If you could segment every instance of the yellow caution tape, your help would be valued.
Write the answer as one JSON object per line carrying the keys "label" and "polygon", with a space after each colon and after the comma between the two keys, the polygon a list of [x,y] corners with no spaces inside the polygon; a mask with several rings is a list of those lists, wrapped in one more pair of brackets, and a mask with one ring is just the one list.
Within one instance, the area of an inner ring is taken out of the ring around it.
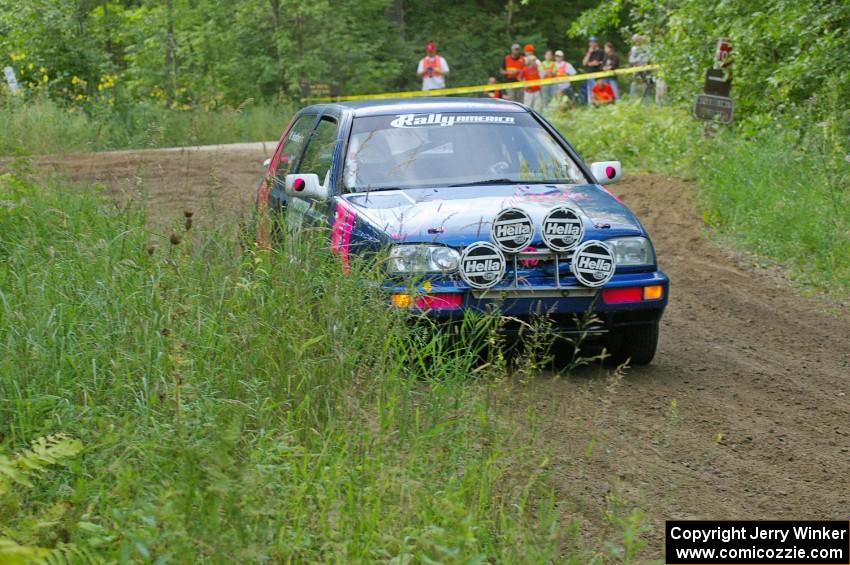
{"label": "yellow caution tape", "polygon": [[400,92],[355,95],[331,97],[321,97],[311,99],[320,102],[347,101],[390,98],[407,98],[437,96],[457,94],[464,94],[502,90],[571,82],[650,71],[658,69],[659,65],[645,65],[613,70],[526,81],[468,86],[438,89]]}

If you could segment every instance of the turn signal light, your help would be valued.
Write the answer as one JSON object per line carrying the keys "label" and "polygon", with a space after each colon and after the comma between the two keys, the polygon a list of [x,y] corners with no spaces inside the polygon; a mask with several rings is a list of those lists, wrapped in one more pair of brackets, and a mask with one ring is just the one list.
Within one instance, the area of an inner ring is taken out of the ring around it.
{"label": "turn signal light", "polygon": [[413,297],[409,294],[392,294],[391,297],[391,301],[394,306],[401,308],[410,308],[413,304]]}
{"label": "turn signal light", "polygon": [[663,298],[663,285],[653,285],[649,286],[645,286],[643,289],[643,300],[658,300]]}

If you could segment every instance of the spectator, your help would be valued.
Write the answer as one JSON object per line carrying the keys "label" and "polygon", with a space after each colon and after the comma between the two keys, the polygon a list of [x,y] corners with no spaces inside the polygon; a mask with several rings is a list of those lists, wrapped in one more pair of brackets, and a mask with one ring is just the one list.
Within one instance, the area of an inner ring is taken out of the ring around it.
{"label": "spectator", "polygon": [[[556,75],[558,77],[570,76],[578,74],[575,67],[564,59],[564,54],[562,50],[555,51]],[[570,82],[557,83],[558,94],[561,99],[565,96],[569,97],[572,90]]]}
{"label": "spectator", "polygon": [[[519,79],[527,81],[536,80],[541,79],[541,68],[539,62],[533,53],[533,45],[531,50],[526,49],[527,54],[525,58],[525,64],[520,73]],[[541,90],[541,86],[537,85],[533,86],[525,86],[524,93],[523,103],[534,110],[539,112],[543,112],[543,106]]]}
{"label": "spectator", "polygon": [[[605,59],[603,67],[603,70],[617,70],[620,66],[620,57],[612,42],[606,42],[604,46]],[[607,78],[606,81],[611,87],[615,96],[615,100],[619,100],[619,86],[615,75]]]}
{"label": "spectator", "polygon": [[429,41],[426,45],[426,56],[419,61],[417,72],[418,76],[423,77],[422,91],[445,88],[445,77],[449,72],[449,68],[445,59],[441,56],[437,54],[437,49],[436,45],[433,41]]}
{"label": "spectator", "polygon": [[591,90],[591,104],[594,106],[599,106],[613,103],[615,99],[614,92],[609,83],[602,77],[596,79],[595,83]]}
{"label": "spectator", "polygon": [[[629,65],[633,67],[648,65],[650,60],[650,53],[644,37],[638,34],[634,34],[631,39],[632,45],[629,51],[628,58]],[[650,74],[644,71],[635,74],[630,86],[630,95],[633,97],[640,95],[642,99],[645,99],[649,89]]]}
{"label": "spectator", "polygon": [[[500,74],[505,77],[506,81],[513,82],[518,80],[518,76],[524,65],[524,60],[521,54],[519,43],[516,43],[511,46],[511,52],[505,56],[503,60],[500,64]],[[508,89],[506,92],[508,98],[519,102],[521,93],[520,89]]]}
{"label": "spectator", "polygon": [[[504,97],[502,91],[498,89],[486,91],[481,93],[481,97],[487,98],[500,99]],[[492,76],[488,78],[487,85],[493,85],[497,84],[496,77]]]}
{"label": "spectator", "polygon": [[[542,78],[553,78],[557,76],[557,64],[551,50],[547,50],[544,54],[544,59],[540,64],[542,71]],[[544,86],[543,86],[541,91],[543,100],[542,102],[545,108],[554,96],[556,88],[556,84],[549,84]]]}
{"label": "spectator", "polygon": [[[582,65],[585,71],[589,73],[601,71],[605,61],[605,54],[599,45],[597,36],[590,36],[588,44],[588,48],[582,60]],[[584,91],[585,99],[589,105],[591,102],[591,91],[595,83],[594,79],[588,79],[585,84]]]}

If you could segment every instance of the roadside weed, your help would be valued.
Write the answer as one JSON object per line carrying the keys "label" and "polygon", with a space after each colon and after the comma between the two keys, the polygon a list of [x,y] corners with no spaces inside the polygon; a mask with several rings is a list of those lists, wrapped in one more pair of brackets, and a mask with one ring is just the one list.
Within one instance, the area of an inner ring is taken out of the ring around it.
{"label": "roadside weed", "polygon": [[850,180],[850,162],[844,158],[850,150],[838,120],[827,120],[802,127],[790,127],[779,118],[764,118],[768,123],[754,124],[746,120],[736,127],[726,128],[710,139],[703,136],[701,123],[692,118],[684,108],[625,101],[608,107],[577,110],[553,117],[554,122],[588,160],[621,159],[627,170],[667,174],[697,181],[702,216],[706,224],[731,237],[733,242],[767,262],[781,265],[798,281],[816,289],[843,295],[850,289],[850,193],[845,188]]}
{"label": "roadside weed", "polygon": [[[470,320],[461,329],[495,347],[473,348],[446,332],[424,331],[389,308],[379,285],[381,264],[353,261],[351,277],[315,236],[287,237],[279,249],[270,251],[238,237],[234,225],[198,232],[180,210],[172,233],[151,233],[140,205],[108,206],[92,193],[38,181],[25,163],[0,179],[0,226],[0,446],[17,451],[36,438],[62,432],[85,444],[85,452],[33,479],[33,488],[0,495],[0,534],[22,546],[61,548],[70,544],[82,555],[117,561],[416,561],[548,561],[571,558],[585,563],[560,524],[547,480],[546,456],[529,437],[536,430],[519,428],[495,407],[509,401],[507,362],[501,355],[493,319]],[[525,374],[540,365],[529,354]]]}

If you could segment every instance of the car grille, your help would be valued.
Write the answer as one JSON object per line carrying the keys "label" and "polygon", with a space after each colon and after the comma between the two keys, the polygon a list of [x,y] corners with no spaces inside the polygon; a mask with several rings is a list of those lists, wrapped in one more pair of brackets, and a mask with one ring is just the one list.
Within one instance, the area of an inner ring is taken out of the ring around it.
{"label": "car grille", "polygon": [[473,293],[476,297],[497,296],[505,298],[514,297],[556,298],[563,297],[591,297],[596,295],[598,290],[579,285],[570,270],[572,253],[556,253],[549,250],[529,251],[507,256],[506,276],[499,284],[485,291],[477,291]]}

